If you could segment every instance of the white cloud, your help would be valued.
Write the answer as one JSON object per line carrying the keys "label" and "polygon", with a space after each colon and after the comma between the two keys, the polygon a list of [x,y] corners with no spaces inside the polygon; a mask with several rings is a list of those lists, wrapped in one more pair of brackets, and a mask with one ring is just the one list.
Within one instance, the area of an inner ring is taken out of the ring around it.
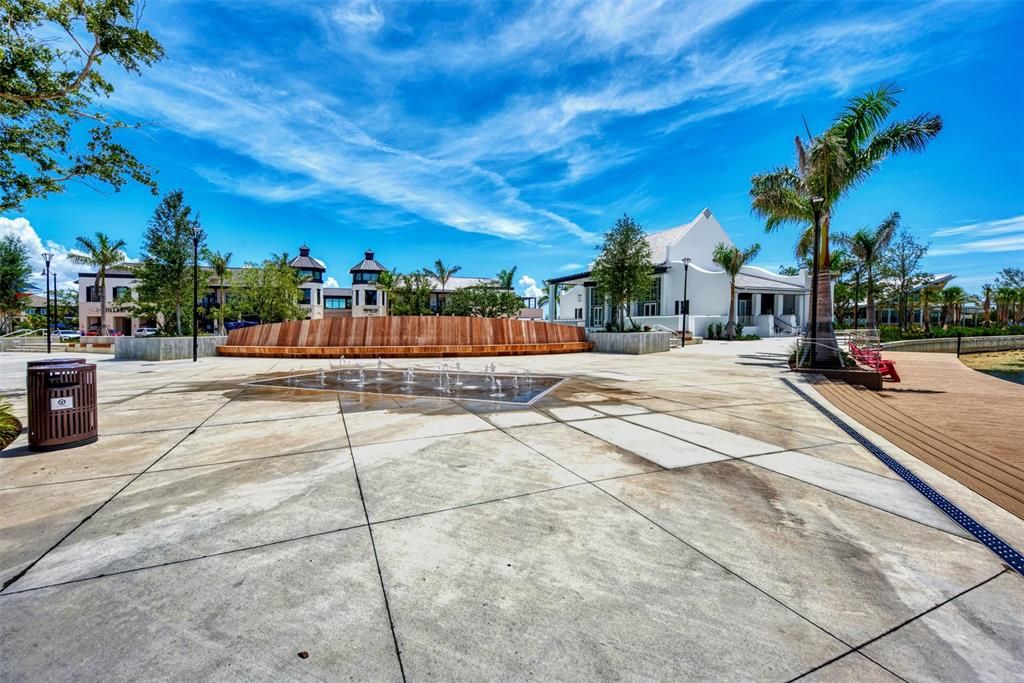
{"label": "white cloud", "polygon": [[332,276],[330,276],[325,279],[324,286],[330,288],[340,288],[340,285],[336,278]]}
{"label": "white cloud", "polygon": [[945,237],[970,233],[973,236],[987,236],[1017,233],[1024,235],[1024,214],[1015,217],[971,223],[967,225],[953,226],[940,229],[932,233],[932,237]]}
{"label": "white cloud", "polygon": [[524,274],[519,280],[519,285],[525,288],[522,292],[524,296],[538,298],[544,295],[545,291],[541,288],[537,286],[537,282],[534,278]]}
{"label": "white cloud", "polygon": [[1014,251],[1024,251],[1024,234],[970,241],[958,244],[938,247],[930,250],[928,256],[939,256],[958,255],[968,253],[990,253]]}
{"label": "white cloud", "polygon": [[58,288],[76,287],[74,282],[81,267],[67,259],[71,250],[59,243],[49,240],[44,243],[28,219],[21,217],[14,218],[0,217],[0,237],[12,234],[18,237],[26,247],[30,265],[33,270],[31,281],[38,288],[37,292],[45,292],[46,286],[42,273],[45,269],[45,261],[42,255],[45,251],[54,255],[50,265],[52,282],[52,274],[56,271],[58,278]]}
{"label": "white cloud", "polygon": [[584,265],[579,263],[567,263],[559,267],[559,271],[564,272],[570,272],[582,270],[584,267]]}
{"label": "white cloud", "polygon": [[332,9],[330,13],[332,19],[346,30],[365,31],[376,31],[383,27],[386,22],[384,15],[372,0],[353,0],[341,3]]}

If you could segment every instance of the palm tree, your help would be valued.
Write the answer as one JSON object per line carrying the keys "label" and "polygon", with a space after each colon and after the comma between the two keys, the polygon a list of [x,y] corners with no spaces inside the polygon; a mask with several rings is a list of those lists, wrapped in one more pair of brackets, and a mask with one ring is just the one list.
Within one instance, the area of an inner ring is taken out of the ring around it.
{"label": "palm tree", "polygon": [[951,322],[957,325],[959,307],[960,308],[966,299],[966,293],[960,286],[952,286],[942,289],[939,293],[939,298],[942,306],[941,313],[941,323],[944,328]]}
{"label": "palm tree", "polygon": [[220,334],[225,334],[224,319],[225,321],[225,283],[228,279],[230,275],[230,271],[229,264],[233,254],[229,252],[224,253],[207,249],[204,254],[205,258],[210,265],[217,280],[218,291],[217,296],[218,310],[217,314],[218,324],[218,330]]}
{"label": "palm tree", "polygon": [[897,95],[902,90],[892,84],[882,84],[876,89],[853,99],[827,130],[816,136],[808,132],[808,139],[795,138],[796,167],[783,166],[752,177],[750,194],[753,215],[765,220],[765,231],[772,232],[784,225],[793,224],[813,231],[815,213],[813,199],[819,199],[820,244],[816,245],[820,258],[817,317],[819,329],[809,332],[812,339],[825,340],[818,358],[828,362],[837,358],[838,350],[835,344],[830,276],[829,245],[830,226],[839,203],[874,172],[885,158],[898,153],[923,150],[942,129],[942,118],[936,115],[923,114],[882,127],[889,115],[898,105]]}
{"label": "palm tree", "polygon": [[729,277],[730,281],[730,302],[729,317],[727,327],[727,335],[730,340],[735,339],[736,301],[735,280],[742,267],[759,253],[761,247],[757,242],[744,251],[735,246],[729,246],[724,243],[719,243],[714,247],[713,261],[722,267]]}
{"label": "palm tree", "polygon": [[983,323],[987,326],[990,322],[990,309],[992,296],[995,290],[992,284],[988,283],[982,285],[983,303]]}
{"label": "palm tree", "polygon": [[450,267],[446,267],[442,260],[436,259],[433,270],[429,269],[425,269],[426,273],[436,278],[440,284],[441,290],[441,297],[438,303],[438,312],[440,312],[444,303],[446,290],[446,286],[449,280],[462,269],[461,266],[457,265]]}
{"label": "palm tree", "polygon": [[80,236],[76,238],[75,247],[77,251],[69,254],[69,260],[76,264],[85,265],[96,270],[95,285],[100,291],[100,323],[98,333],[102,336],[110,330],[106,324],[107,303],[106,288],[106,275],[108,270],[126,263],[126,256],[124,250],[126,242],[120,239],[113,241],[105,234],[97,231],[94,238]]}
{"label": "palm tree", "polygon": [[863,227],[851,235],[837,235],[837,240],[846,245],[865,270],[866,278],[866,325],[868,330],[877,330],[877,321],[874,294],[874,269],[883,253],[892,239],[900,223],[900,213],[894,211],[874,229]]}
{"label": "palm tree", "polygon": [[496,279],[498,286],[504,289],[510,290],[514,288],[514,277],[517,270],[517,266],[513,266],[510,270],[503,269],[497,274]]}

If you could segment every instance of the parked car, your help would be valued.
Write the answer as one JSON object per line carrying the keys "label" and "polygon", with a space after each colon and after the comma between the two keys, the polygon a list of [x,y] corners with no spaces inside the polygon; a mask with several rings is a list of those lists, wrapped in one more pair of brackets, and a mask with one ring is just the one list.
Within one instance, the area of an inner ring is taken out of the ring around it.
{"label": "parked car", "polygon": [[158,329],[153,327],[140,327],[135,329],[134,336],[137,337],[147,337],[154,336],[158,333]]}
{"label": "parked car", "polygon": [[78,331],[63,329],[54,330],[53,334],[60,343],[71,341],[77,341],[82,336]]}

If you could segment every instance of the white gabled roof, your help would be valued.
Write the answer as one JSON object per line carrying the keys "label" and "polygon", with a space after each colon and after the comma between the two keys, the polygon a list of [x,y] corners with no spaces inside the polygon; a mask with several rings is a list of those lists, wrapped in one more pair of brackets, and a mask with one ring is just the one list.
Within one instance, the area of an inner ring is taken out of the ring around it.
{"label": "white gabled roof", "polygon": [[736,286],[738,290],[777,291],[781,292],[802,293],[807,292],[808,288],[796,281],[798,276],[780,276],[757,266],[743,266],[736,279]]}
{"label": "white gabled roof", "polygon": [[651,249],[651,260],[653,264],[661,264],[668,260],[668,248],[675,244],[702,218],[710,217],[711,213],[706,207],[700,214],[690,222],[647,235],[646,239]]}

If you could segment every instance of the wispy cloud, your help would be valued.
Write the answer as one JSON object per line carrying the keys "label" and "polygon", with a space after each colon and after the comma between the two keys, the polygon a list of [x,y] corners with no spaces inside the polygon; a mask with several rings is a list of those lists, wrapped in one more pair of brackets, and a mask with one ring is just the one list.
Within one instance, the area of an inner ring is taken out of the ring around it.
{"label": "wispy cloud", "polygon": [[1017,251],[1024,251],[1024,234],[969,241],[957,244],[934,248],[929,251],[929,256],[941,256],[958,255],[970,253],[991,253]]}
{"label": "wispy cloud", "polygon": [[945,237],[964,234],[969,234],[973,236],[986,236],[1017,233],[1024,236],[1024,214],[1014,217],[1002,219],[971,223],[971,224],[948,227],[937,230],[932,233],[932,237]]}
{"label": "wispy cloud", "polygon": [[559,267],[559,271],[564,272],[569,272],[581,270],[585,265],[578,263],[567,263]]}

